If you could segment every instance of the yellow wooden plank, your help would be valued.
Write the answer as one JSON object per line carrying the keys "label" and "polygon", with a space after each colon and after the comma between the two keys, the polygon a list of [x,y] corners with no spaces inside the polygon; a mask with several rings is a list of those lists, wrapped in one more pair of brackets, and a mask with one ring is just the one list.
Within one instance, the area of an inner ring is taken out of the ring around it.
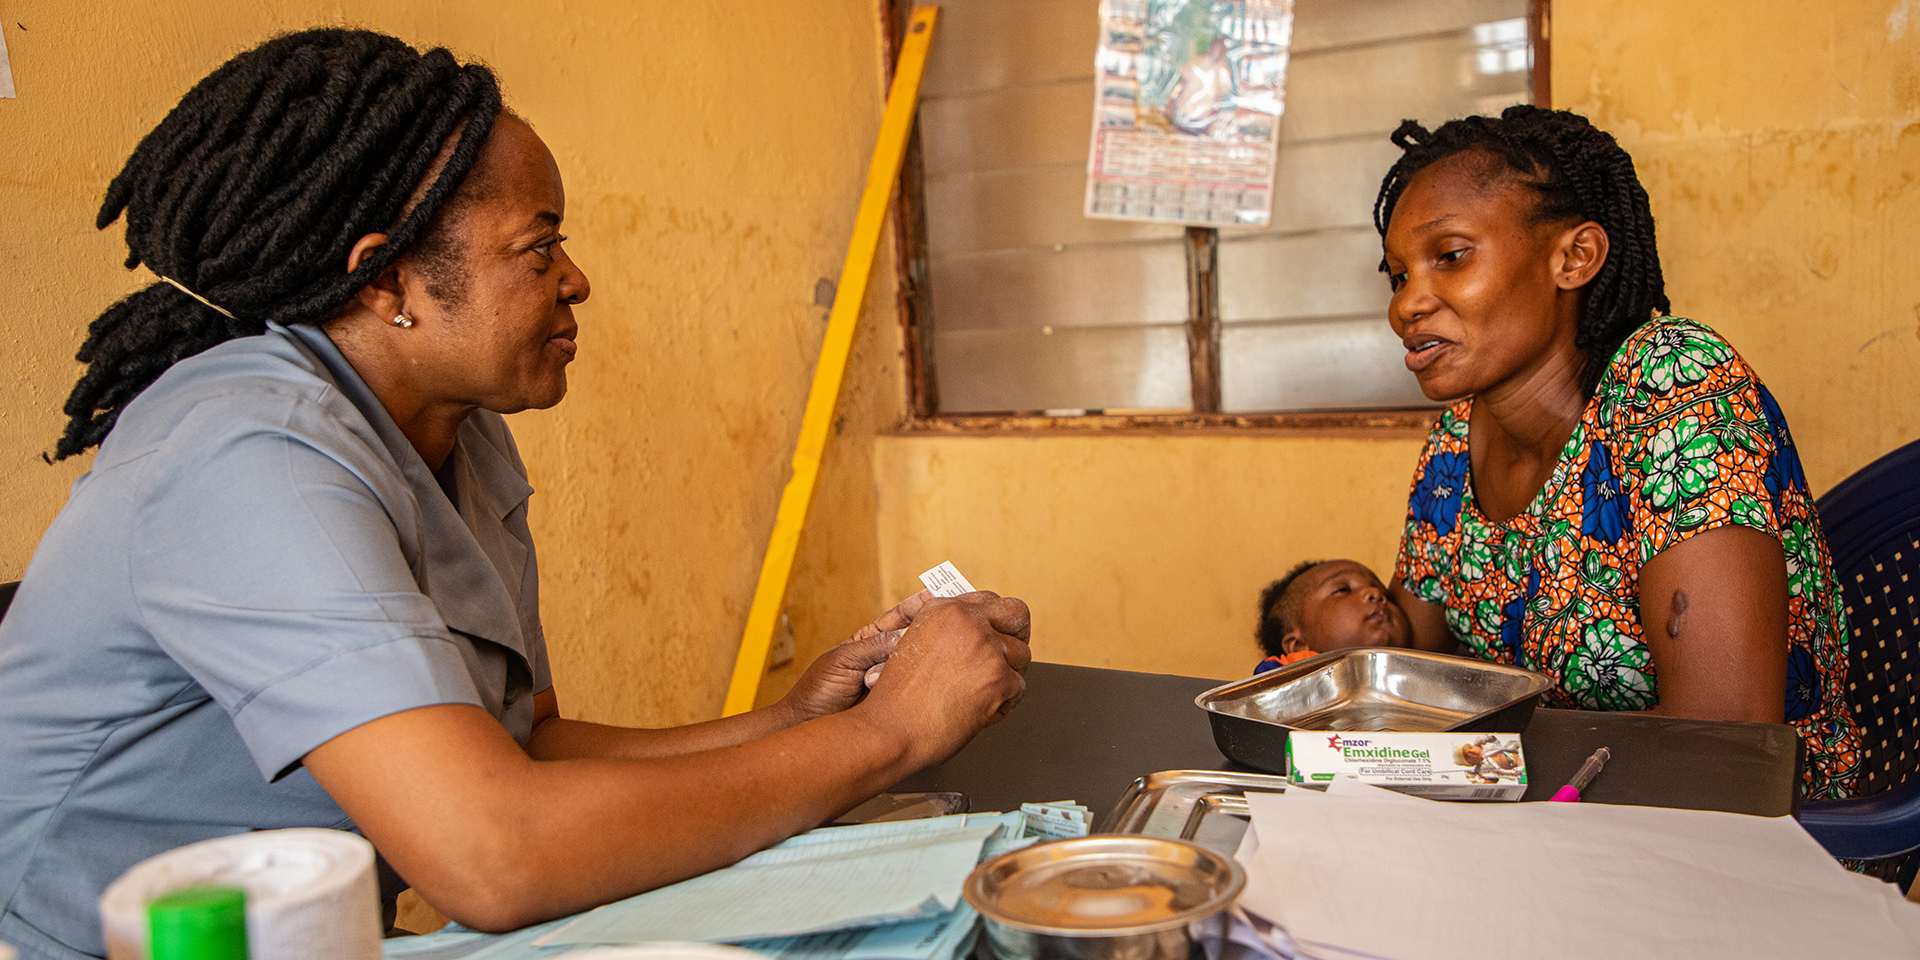
{"label": "yellow wooden plank", "polygon": [[911,130],[926,58],[939,8],[920,5],[910,17],[849,247],[842,271],[792,461],[792,474],[783,492],[724,705],[723,716],[739,714],[753,708],[776,626],[785,599],[800,537],[807,518],[883,227]]}

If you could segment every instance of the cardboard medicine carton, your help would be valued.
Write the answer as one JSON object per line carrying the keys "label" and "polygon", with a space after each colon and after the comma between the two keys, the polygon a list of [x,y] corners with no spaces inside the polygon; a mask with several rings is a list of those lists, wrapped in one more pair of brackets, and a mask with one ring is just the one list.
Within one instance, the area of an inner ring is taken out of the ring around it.
{"label": "cardboard medicine carton", "polygon": [[1412,795],[1438,799],[1477,800],[1519,800],[1529,784],[1519,735],[1514,733],[1438,732],[1292,731],[1289,742],[1289,782],[1302,787],[1324,789],[1335,777],[1346,777]]}

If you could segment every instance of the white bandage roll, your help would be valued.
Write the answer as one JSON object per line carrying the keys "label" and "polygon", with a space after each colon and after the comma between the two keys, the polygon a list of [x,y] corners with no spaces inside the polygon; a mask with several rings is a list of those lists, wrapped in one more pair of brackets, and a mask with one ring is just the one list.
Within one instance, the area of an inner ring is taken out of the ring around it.
{"label": "white bandage roll", "polygon": [[107,887],[99,904],[109,960],[148,960],[148,903],[175,889],[208,884],[234,886],[245,890],[249,960],[303,960],[322,956],[331,960],[378,960],[382,953],[381,915],[372,844],[355,834],[326,829],[289,829],[238,834],[183,846],[140,862]]}

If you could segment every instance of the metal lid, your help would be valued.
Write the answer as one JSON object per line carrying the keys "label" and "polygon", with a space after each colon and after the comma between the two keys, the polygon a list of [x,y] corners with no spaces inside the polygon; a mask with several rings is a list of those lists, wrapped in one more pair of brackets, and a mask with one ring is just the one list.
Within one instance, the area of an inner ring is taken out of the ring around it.
{"label": "metal lid", "polygon": [[1246,875],[1237,862],[1191,843],[1155,837],[1111,834],[1040,843],[1007,853],[979,865],[967,879],[963,895],[987,918],[1017,929],[1058,936],[1080,936],[1149,933],[1181,926],[1224,910],[1241,894]]}

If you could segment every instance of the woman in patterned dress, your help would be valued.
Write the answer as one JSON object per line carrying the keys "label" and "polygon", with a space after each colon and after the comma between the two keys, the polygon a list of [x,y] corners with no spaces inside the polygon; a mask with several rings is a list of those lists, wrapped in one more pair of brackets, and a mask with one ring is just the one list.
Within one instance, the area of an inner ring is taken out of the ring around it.
{"label": "woman in patterned dress", "polygon": [[1385,179],[1375,210],[1393,295],[1389,317],[1426,396],[1451,403],[1434,428],[1417,466],[1392,592],[1412,622],[1416,646],[1524,666],[1554,678],[1549,704],[1569,708],[1645,711],[1669,716],[1793,723],[1805,743],[1807,797],[1849,795],[1858,767],[1858,731],[1844,700],[1847,626],[1825,541],[1785,418],[1760,380],[1726,341],[1699,322],[1669,316],[1648,200],[1626,152],[1577,114],[1516,105],[1500,116],[1451,121],[1431,133],[1409,120],[1392,137],[1405,153]]}

